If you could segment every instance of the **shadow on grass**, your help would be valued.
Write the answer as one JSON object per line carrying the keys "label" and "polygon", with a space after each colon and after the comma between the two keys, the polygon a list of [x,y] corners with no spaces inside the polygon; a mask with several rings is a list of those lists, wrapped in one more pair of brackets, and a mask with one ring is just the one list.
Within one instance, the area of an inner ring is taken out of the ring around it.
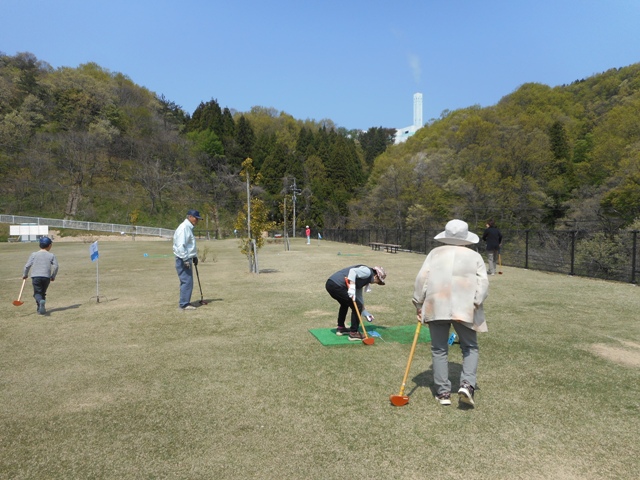
{"label": "shadow on grass", "polygon": [[[422,388],[429,387],[431,395],[435,396],[437,392],[434,382],[432,366],[429,369],[418,374],[411,379],[415,384],[413,387],[406,395],[410,397],[418,388]],[[462,365],[458,363],[449,361],[449,378],[452,384],[452,390],[457,391],[457,385],[462,369]]]}
{"label": "shadow on grass", "polygon": [[195,301],[191,301],[192,305],[196,306],[196,308],[199,308],[213,302],[220,302],[224,300],[221,298],[214,298],[210,299],[204,298],[202,301],[206,302],[202,305],[201,300]]}
{"label": "shadow on grass", "polygon": [[81,307],[82,304],[76,304],[68,306],[56,308],[48,309],[47,310],[47,314],[55,312],[59,312],[72,309],[76,309],[80,307]]}
{"label": "shadow on grass", "polygon": [[280,271],[276,269],[261,269],[260,271],[259,269],[259,273],[277,273]]}

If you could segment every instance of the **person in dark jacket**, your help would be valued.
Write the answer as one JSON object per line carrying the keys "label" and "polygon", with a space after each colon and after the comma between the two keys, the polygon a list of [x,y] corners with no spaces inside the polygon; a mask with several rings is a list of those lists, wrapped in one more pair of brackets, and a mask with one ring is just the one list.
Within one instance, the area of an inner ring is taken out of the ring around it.
{"label": "person in dark jacket", "polygon": [[[369,321],[372,321],[374,317],[364,309],[363,292],[363,288],[367,287],[372,283],[381,285],[385,285],[386,273],[383,268],[378,266],[370,267],[363,265],[357,265],[345,268],[333,274],[326,282],[326,290],[340,305],[338,315],[336,335],[340,336],[348,334],[350,342],[364,339],[363,334],[358,331],[359,325],[358,315],[354,309],[354,300],[361,315]],[[345,326],[346,315],[350,307],[352,309],[350,329]]]}
{"label": "person in dark jacket", "polygon": [[482,240],[486,242],[486,249],[488,260],[488,271],[489,275],[495,275],[496,271],[496,262],[499,256],[503,237],[500,231],[495,224],[494,219],[489,219],[486,224],[486,228],[482,236]]}

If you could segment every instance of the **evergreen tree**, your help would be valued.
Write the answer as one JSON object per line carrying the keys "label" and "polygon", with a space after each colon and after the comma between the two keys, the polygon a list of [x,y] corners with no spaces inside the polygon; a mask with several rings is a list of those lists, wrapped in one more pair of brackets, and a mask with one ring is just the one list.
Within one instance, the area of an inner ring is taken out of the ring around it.
{"label": "evergreen tree", "polygon": [[254,145],[256,140],[255,135],[251,126],[244,116],[240,116],[237,122],[235,134],[233,138],[233,143],[230,147],[226,149],[228,159],[231,166],[239,168],[246,158],[252,158]]}
{"label": "evergreen tree", "polygon": [[221,139],[224,135],[224,124],[222,115],[222,111],[217,101],[213,99],[205,103],[201,102],[194,112],[191,118],[187,123],[185,131],[187,132],[194,131],[211,130]]}
{"label": "evergreen tree", "polygon": [[362,148],[366,165],[371,168],[376,157],[385,151],[387,147],[393,144],[395,137],[395,129],[379,127],[371,127],[365,132],[360,133],[357,138]]}

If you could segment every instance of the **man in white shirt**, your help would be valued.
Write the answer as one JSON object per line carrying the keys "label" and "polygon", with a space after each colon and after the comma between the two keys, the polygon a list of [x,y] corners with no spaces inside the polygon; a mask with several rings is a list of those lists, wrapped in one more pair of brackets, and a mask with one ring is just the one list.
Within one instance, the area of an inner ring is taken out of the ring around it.
{"label": "man in white shirt", "polygon": [[179,308],[184,311],[189,310],[195,310],[196,307],[191,304],[191,298],[193,287],[193,270],[192,265],[197,265],[198,261],[197,254],[196,242],[193,230],[196,224],[201,218],[198,210],[189,210],[185,219],[174,232],[173,241],[173,252],[176,258],[175,259],[176,270],[180,281],[180,291]]}

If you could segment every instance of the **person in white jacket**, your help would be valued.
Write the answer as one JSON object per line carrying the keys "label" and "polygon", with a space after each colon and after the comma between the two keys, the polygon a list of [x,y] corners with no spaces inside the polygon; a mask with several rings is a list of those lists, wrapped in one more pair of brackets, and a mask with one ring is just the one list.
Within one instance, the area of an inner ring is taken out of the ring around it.
{"label": "person in white jacket", "polygon": [[192,265],[197,265],[198,261],[197,254],[196,242],[193,230],[198,221],[202,218],[197,210],[189,210],[185,219],[174,232],[173,241],[173,252],[175,256],[175,266],[180,282],[179,308],[182,310],[195,310],[196,307],[191,304],[191,298],[193,287],[193,270]]}
{"label": "person in white jacket", "polygon": [[413,299],[413,303],[417,310],[417,320],[428,325],[430,330],[434,381],[436,399],[443,405],[450,405],[451,388],[452,384],[448,377],[448,362],[449,332],[452,325],[459,338],[463,358],[463,362],[458,393],[459,401],[470,406],[475,406],[474,393],[477,386],[477,369],[479,354],[477,332],[487,332],[483,303],[487,297],[489,285],[485,263],[481,255],[466,246],[478,243],[480,238],[469,230],[466,222],[456,219],[448,222],[444,231],[433,238],[446,245],[434,248],[427,256],[416,278]]}

